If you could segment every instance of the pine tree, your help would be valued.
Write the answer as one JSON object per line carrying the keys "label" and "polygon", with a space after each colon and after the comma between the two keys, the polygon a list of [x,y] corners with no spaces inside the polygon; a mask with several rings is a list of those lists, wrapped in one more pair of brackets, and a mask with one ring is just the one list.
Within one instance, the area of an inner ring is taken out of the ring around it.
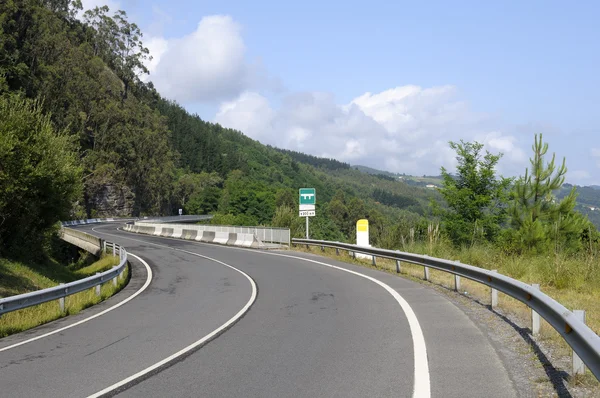
{"label": "pine tree", "polygon": [[521,248],[538,251],[546,250],[553,246],[558,249],[562,248],[577,249],[580,244],[581,235],[586,224],[585,218],[579,213],[574,210],[576,203],[577,193],[575,187],[559,202],[553,194],[562,187],[567,172],[566,161],[564,157],[561,165],[557,167],[555,153],[549,163],[544,164],[544,157],[548,151],[548,144],[543,142],[542,135],[536,135],[533,148],[534,156],[530,159],[531,169],[526,169],[525,176],[518,179],[515,184],[512,193],[512,202],[509,212],[513,229],[512,234],[513,243]]}

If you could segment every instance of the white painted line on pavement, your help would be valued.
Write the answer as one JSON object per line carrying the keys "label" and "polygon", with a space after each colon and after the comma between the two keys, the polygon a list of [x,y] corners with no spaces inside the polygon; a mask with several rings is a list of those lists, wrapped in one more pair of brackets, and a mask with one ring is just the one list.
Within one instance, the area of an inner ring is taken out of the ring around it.
{"label": "white painted line on pavement", "polygon": [[[369,280],[379,285],[388,291],[394,297],[401,307],[407,318],[409,325],[413,342],[414,358],[414,377],[413,398],[431,398],[430,383],[430,378],[425,340],[423,333],[415,313],[406,300],[395,290],[388,285],[377,279],[367,275],[330,264],[318,261],[290,255],[232,247],[222,246],[218,246],[236,250],[251,250],[256,253],[275,256],[286,257],[318,264],[322,265],[353,274]],[[180,251],[200,256],[195,253],[158,244],[131,238],[125,238],[127,239],[161,247],[166,247],[172,250]],[[175,238],[159,237],[162,239],[173,239]],[[117,236],[109,234],[105,233],[106,235]]]}
{"label": "white painted line on pavement", "polygon": [[406,300],[395,290],[385,283],[373,277],[354,271],[323,262],[290,255],[266,252],[257,252],[264,254],[285,257],[314,263],[322,265],[353,274],[369,280],[379,285],[388,291],[394,297],[401,307],[407,317],[413,341],[414,355],[414,381],[413,398],[430,398],[431,394],[430,389],[430,379],[427,354],[425,340],[423,333],[417,318],[414,312]]}
{"label": "white painted line on pavement", "polygon": [[63,331],[82,324],[107,313],[125,304],[143,292],[149,285],[152,279],[152,271],[149,265],[141,258],[129,252],[126,253],[132,256],[139,260],[145,267],[147,271],[147,278],[143,286],[133,294],[124,300],[109,308],[89,317],[69,325],[35,337],[1,348],[0,347],[0,352],[4,351],[29,343],[49,336]]}
{"label": "white painted line on pavement", "polygon": [[[221,326],[197,341],[155,364],[148,367],[139,372],[124,379],[96,393],[89,396],[88,398],[96,398],[112,392],[120,388],[137,379],[142,377],[168,363],[175,360],[179,357],[209,341],[220,333],[225,330],[243,316],[249,309],[256,299],[257,295],[257,288],[253,279],[246,273],[232,266],[218,260],[202,255],[184,250],[156,244],[145,242],[145,243],[157,246],[161,246],[169,249],[175,251],[183,252],[192,255],[207,259],[228,267],[238,272],[246,277],[250,283],[252,288],[251,296],[249,300],[241,310]],[[112,234],[102,233],[108,235]]]}

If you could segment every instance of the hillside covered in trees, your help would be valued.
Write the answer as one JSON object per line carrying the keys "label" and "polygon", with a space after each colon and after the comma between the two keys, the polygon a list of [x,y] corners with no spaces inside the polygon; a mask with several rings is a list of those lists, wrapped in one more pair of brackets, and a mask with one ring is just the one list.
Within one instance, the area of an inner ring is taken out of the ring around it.
{"label": "hillside covered in trees", "polygon": [[[237,131],[207,122],[157,92],[151,83],[142,82],[141,77],[148,72],[144,65],[150,54],[143,44],[141,30],[121,12],[102,7],[87,11],[80,19],[81,2],[72,0],[11,0],[0,3],[0,162],[0,254],[11,252],[18,242],[32,241],[52,230],[54,223],[60,219],[113,216],[171,215],[181,207],[186,214],[215,214],[214,222],[223,224],[287,226],[295,236],[303,236],[303,220],[297,216],[297,190],[301,187],[317,188],[317,216],[312,219],[311,237],[324,239],[353,240],[356,219],[370,218],[372,244],[387,247],[397,247],[406,240],[431,238],[432,227],[441,222],[445,236],[458,244],[471,244],[480,237],[494,242],[512,225],[508,214],[510,181],[495,187],[494,162],[480,163],[480,147],[467,145],[456,154],[464,160],[467,154],[476,170],[487,166],[487,174],[479,187],[462,186],[460,168],[456,176],[442,169],[441,189],[427,189],[404,182],[398,175],[263,145]],[[526,238],[512,235],[503,241],[513,247],[516,240]],[[564,193],[570,204],[575,203],[571,193]],[[563,177],[554,189],[561,190]]]}
{"label": "hillside covered in trees", "polygon": [[112,216],[175,214],[180,207],[187,213],[213,213],[220,223],[254,225],[274,223],[289,225],[300,235],[303,221],[297,217],[297,188],[316,187],[318,194],[318,216],[313,219],[312,235],[317,238],[347,239],[352,235],[355,220],[366,216],[372,220],[375,241],[381,238],[377,232],[396,225],[412,228],[418,225],[424,231],[430,200],[436,193],[362,173],[341,162],[265,146],[236,131],[204,121],[158,93],[151,83],[145,83],[139,78],[148,72],[143,63],[150,56],[142,41],[142,33],[124,12],[103,7],[88,11],[79,19],[80,2],[69,0],[11,0],[0,3],[0,102],[3,120],[0,147],[0,163],[11,166],[0,170],[1,197],[0,206],[0,250],[8,253],[12,244],[46,231],[59,219]]}

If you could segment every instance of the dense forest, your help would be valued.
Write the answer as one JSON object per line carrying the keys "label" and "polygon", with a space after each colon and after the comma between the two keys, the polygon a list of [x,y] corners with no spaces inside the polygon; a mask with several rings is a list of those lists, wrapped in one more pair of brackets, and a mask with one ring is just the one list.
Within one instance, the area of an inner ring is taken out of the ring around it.
{"label": "dense forest", "polygon": [[350,165],[346,163],[333,159],[323,158],[310,155],[295,151],[277,148],[272,148],[280,152],[288,155],[294,160],[303,163],[308,164],[313,166],[330,170],[349,169]]}
{"label": "dense forest", "polygon": [[[87,11],[81,19],[76,16],[82,5],[78,0],[8,0],[0,3],[0,213],[0,255],[12,254],[21,241],[44,241],[33,237],[50,235],[57,220],[107,216],[171,215],[181,207],[186,214],[215,214],[214,222],[222,224],[283,226],[291,228],[294,236],[303,236],[303,221],[297,214],[297,190],[301,187],[315,187],[318,199],[316,216],[311,219],[311,237],[322,239],[353,240],[356,219],[370,218],[372,245],[397,248],[405,239],[426,239],[440,221],[445,235],[457,245],[472,243],[479,236],[492,243],[501,238],[507,248],[536,237],[501,234],[501,230],[519,230],[530,221],[516,222],[525,210],[515,207],[510,220],[509,184],[483,175],[478,187],[471,187],[459,177],[443,170],[443,189],[426,189],[403,182],[397,174],[357,168],[346,163],[266,146],[236,131],[202,120],[171,100],[162,97],[151,84],[140,80],[148,72],[143,63],[151,56],[142,41],[142,31],[121,12],[102,7]],[[470,160],[477,171],[482,165],[494,176],[490,163],[478,163],[481,152],[457,146],[457,156]],[[578,219],[568,241],[580,239],[587,224]],[[537,225],[523,234],[541,234],[550,227]],[[555,211],[566,224],[572,213]],[[567,194],[563,200],[572,201],[572,194]],[[464,202],[476,196],[477,202]]]}

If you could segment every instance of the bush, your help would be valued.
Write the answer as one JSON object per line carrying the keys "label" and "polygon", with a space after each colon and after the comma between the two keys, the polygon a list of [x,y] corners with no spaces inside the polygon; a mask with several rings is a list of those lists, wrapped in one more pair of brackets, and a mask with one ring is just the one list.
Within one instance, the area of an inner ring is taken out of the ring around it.
{"label": "bush", "polygon": [[35,253],[34,247],[39,249],[57,221],[68,218],[72,204],[80,197],[82,189],[81,172],[73,139],[62,132],[55,133],[48,115],[43,115],[38,102],[27,100],[13,95],[0,97],[0,195],[0,255],[9,255]]}

